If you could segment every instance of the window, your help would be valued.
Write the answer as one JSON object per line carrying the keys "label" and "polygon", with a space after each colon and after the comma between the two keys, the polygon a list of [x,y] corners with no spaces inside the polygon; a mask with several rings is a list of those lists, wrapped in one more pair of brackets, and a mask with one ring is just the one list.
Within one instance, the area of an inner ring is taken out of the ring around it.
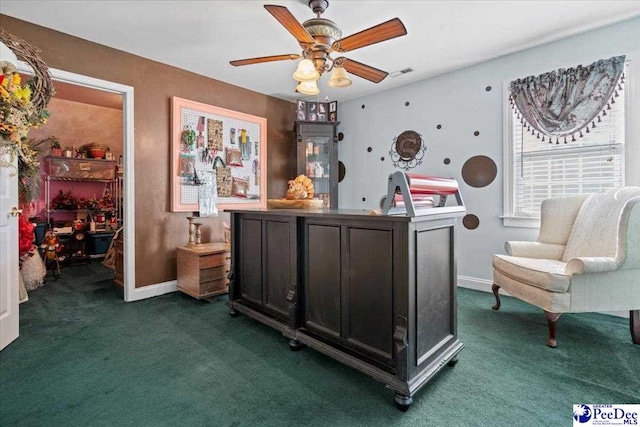
{"label": "window", "polygon": [[624,87],[599,122],[596,118],[595,129],[589,124],[589,133],[583,132],[583,137],[564,144],[564,138],[557,145],[554,137],[553,143],[548,143],[548,137],[543,141],[526,130],[527,124],[522,125],[516,117],[516,112],[507,104],[504,117],[509,120],[505,130],[505,138],[508,131],[508,148],[505,143],[505,171],[509,176],[505,181],[505,225],[538,227],[539,223],[540,205],[545,198],[568,196],[577,194],[598,192],[625,185],[625,92]]}

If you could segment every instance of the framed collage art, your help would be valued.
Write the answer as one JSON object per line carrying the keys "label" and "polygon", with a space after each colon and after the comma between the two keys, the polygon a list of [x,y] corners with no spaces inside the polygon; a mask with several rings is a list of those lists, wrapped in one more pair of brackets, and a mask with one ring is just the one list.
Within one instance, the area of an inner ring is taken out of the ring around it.
{"label": "framed collage art", "polygon": [[264,118],[209,105],[172,96],[171,102],[172,120],[172,174],[172,196],[171,211],[176,212],[194,212],[199,210],[198,187],[205,176],[212,175],[217,183],[218,209],[251,208],[266,208],[267,192],[266,172],[267,168],[267,122]]}

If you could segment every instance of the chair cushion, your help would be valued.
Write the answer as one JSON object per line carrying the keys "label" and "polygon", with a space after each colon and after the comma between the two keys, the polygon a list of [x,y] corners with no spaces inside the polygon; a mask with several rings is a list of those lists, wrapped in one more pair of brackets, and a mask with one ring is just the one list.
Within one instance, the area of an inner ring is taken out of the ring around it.
{"label": "chair cushion", "polygon": [[602,193],[594,194],[588,197],[581,207],[570,234],[562,261],[567,262],[574,258],[581,257],[603,257],[616,258],[618,253],[620,224],[621,215],[626,205],[632,200],[640,196],[640,187],[626,187],[620,189],[612,190]]}
{"label": "chair cushion", "polygon": [[565,275],[566,262],[555,260],[518,257],[503,255],[493,255],[493,267],[504,275],[521,282],[552,292],[567,292],[571,281],[571,276]]}

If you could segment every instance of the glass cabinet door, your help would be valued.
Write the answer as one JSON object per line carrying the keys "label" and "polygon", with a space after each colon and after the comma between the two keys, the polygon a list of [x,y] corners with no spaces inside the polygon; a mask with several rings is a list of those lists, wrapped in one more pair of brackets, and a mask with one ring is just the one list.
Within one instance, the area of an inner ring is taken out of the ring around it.
{"label": "glass cabinet door", "polygon": [[303,174],[310,178],[314,186],[314,199],[323,200],[323,208],[338,209],[338,169],[336,128],[340,122],[320,122],[296,121],[297,165],[297,175]]}
{"label": "glass cabinet door", "polygon": [[331,175],[331,138],[322,136],[316,136],[312,137],[307,137],[303,139],[305,147],[305,174],[312,180],[314,187],[314,198],[324,200],[324,207],[330,207],[331,201],[330,199],[331,187],[330,179]]}

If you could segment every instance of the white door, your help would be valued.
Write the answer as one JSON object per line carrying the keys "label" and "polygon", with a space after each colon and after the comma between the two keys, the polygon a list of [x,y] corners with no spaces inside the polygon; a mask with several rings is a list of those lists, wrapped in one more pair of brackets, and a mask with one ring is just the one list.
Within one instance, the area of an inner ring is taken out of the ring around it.
{"label": "white door", "polygon": [[12,169],[0,166],[0,351],[18,337],[19,319],[18,310],[19,306],[18,283],[19,278],[18,263],[18,184],[17,169]]}

